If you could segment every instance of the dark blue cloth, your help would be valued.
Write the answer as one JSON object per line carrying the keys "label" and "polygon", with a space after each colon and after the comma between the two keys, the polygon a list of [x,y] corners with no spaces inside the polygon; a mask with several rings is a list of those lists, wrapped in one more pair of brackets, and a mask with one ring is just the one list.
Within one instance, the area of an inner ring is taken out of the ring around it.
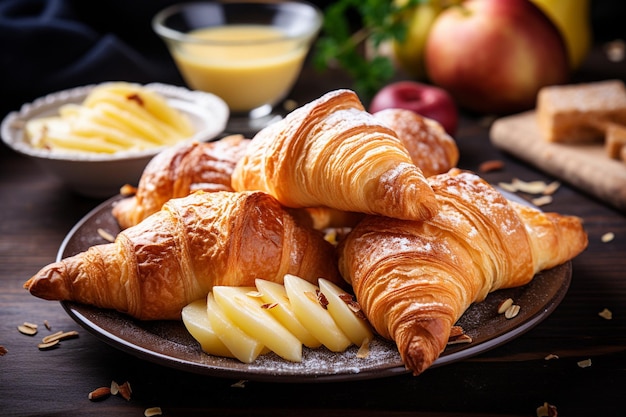
{"label": "dark blue cloth", "polygon": [[151,28],[151,20],[155,13],[174,1],[144,0],[95,2],[80,0],[0,0],[0,98],[2,104],[0,116],[39,96],[67,88],[105,81],[160,82],[182,84],[182,80],[164,45]]}

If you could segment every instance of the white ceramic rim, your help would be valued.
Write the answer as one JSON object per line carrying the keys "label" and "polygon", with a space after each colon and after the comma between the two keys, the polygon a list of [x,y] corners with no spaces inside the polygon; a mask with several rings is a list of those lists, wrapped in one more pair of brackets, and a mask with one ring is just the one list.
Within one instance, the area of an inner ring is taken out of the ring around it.
{"label": "white ceramic rim", "polygon": [[[61,160],[78,162],[131,160],[153,156],[171,145],[157,147],[141,150],[122,151],[111,154],[106,154],[83,152],[65,152],[34,148],[24,139],[24,127],[27,121],[31,119],[55,114],[60,106],[70,103],[81,103],[96,86],[105,85],[113,82],[106,82],[62,90],[39,98],[30,103],[23,104],[19,110],[11,112],[5,117],[0,126],[0,133],[3,141],[11,148],[18,152],[35,158]],[[229,117],[229,108],[223,100],[214,94],[161,83],[150,83],[142,86],[162,95],[174,107],[196,120],[194,124],[200,124],[199,129],[193,136],[178,143],[195,141],[205,142],[215,138],[224,131]],[[130,84],[141,85],[136,83]]]}

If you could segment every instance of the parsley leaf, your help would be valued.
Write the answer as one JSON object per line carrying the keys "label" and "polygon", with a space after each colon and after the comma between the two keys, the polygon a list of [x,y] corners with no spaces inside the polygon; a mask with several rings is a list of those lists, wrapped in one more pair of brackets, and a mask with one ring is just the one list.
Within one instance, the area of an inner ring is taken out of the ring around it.
{"label": "parsley leaf", "polygon": [[315,46],[314,63],[315,67],[321,70],[336,66],[343,69],[353,79],[355,91],[365,99],[369,99],[395,75],[395,69],[393,63],[389,57],[379,55],[369,58],[365,56],[366,42],[371,42],[371,46],[375,49],[383,43],[392,40],[403,41],[406,36],[407,27],[402,15],[416,4],[429,0],[407,0],[403,2],[388,0],[337,0],[326,8],[324,12],[324,23],[322,33]]}

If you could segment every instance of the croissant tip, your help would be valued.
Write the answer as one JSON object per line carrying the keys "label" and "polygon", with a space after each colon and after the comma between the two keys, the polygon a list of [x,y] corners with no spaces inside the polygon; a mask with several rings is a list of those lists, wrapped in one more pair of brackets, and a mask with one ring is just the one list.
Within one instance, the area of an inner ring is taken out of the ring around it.
{"label": "croissant tip", "polygon": [[26,281],[23,285],[23,288],[29,291],[32,284],[34,279],[33,278],[35,277],[32,277]]}

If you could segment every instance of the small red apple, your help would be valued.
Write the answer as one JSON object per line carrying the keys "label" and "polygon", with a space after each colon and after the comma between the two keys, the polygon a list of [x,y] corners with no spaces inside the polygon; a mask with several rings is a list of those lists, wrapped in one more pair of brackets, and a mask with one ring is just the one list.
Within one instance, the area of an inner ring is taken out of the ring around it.
{"label": "small red apple", "polygon": [[410,110],[422,116],[438,121],[444,128],[449,135],[454,135],[458,125],[458,111],[455,102],[448,92],[441,88],[427,84],[411,81],[399,81],[388,85],[379,90],[373,98],[369,107],[369,112],[373,113],[390,108],[398,108]]}
{"label": "small red apple", "polygon": [[467,0],[458,5],[447,8],[440,14],[430,30],[425,49],[425,65],[430,82],[448,91],[455,99],[459,106],[481,113],[505,114],[529,109],[534,106],[538,92],[542,86],[565,83],[569,76],[569,66],[566,46],[556,26],[533,2],[526,0]]}

